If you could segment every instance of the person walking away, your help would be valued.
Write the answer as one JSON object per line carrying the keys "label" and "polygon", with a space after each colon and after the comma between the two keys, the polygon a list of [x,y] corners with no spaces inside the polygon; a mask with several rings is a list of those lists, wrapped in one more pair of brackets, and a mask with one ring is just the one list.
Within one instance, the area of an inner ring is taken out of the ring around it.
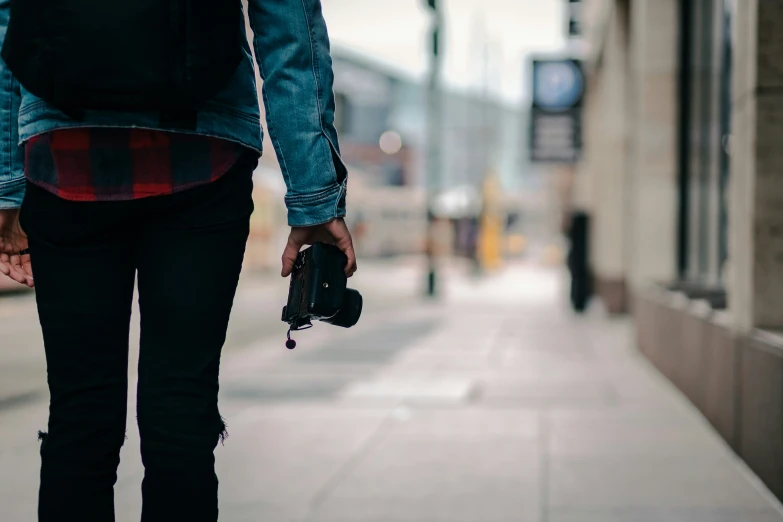
{"label": "person walking away", "polygon": [[226,428],[218,410],[219,362],[249,230],[253,173],[262,150],[262,132],[253,63],[243,17],[249,14],[255,54],[262,77],[268,127],[288,190],[285,200],[291,232],[282,259],[282,276],[288,276],[301,246],[320,239],[335,243],[348,255],[347,275],[357,270],[351,236],[344,223],[347,176],[334,126],[333,78],[328,36],[319,0],[249,0],[245,14],[241,0],[135,0],[126,3],[91,0],[0,0],[0,38],[3,44],[0,66],[0,273],[35,289],[44,340],[51,398],[48,430],[42,431],[39,512],[39,522],[105,522],[114,520],[113,488],[126,429],[129,322],[136,279],[141,313],[141,342],[138,366],[137,413],[144,467],[142,522],[213,522],[218,519],[218,487],[213,453]]}

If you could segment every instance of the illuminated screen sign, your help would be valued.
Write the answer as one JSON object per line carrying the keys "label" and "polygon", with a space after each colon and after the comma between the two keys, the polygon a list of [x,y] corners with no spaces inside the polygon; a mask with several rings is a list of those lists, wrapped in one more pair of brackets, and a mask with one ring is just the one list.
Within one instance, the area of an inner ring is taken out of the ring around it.
{"label": "illuminated screen sign", "polygon": [[580,158],[582,146],[581,124],[582,116],[582,105],[585,89],[585,79],[580,61],[571,59],[537,59],[532,62],[532,76],[533,80],[530,137],[531,161],[536,162],[574,163]]}

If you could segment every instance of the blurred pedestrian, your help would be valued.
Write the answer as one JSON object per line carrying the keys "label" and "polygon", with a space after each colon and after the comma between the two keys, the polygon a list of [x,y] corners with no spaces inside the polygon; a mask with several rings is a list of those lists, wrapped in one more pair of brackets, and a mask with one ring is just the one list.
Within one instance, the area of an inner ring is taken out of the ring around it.
{"label": "blurred pedestrian", "polygon": [[578,313],[585,313],[593,292],[593,283],[589,260],[590,238],[589,234],[590,226],[589,215],[583,211],[574,211],[571,216],[568,233],[569,245],[569,251],[567,257],[567,264],[571,277],[570,298],[573,310]]}
{"label": "blurred pedestrian", "polygon": [[[0,71],[0,162],[0,272],[20,283],[35,288],[46,353],[51,398],[48,431],[42,433],[39,521],[114,521],[113,488],[126,429],[129,320],[136,277],[141,315],[141,348],[138,366],[137,415],[145,474],[142,485],[144,522],[212,522],[219,516],[213,451],[226,430],[217,405],[219,360],[249,232],[253,172],[263,148],[258,95],[241,0],[135,0],[127,2],[0,0],[0,37],[4,41]],[[333,78],[328,38],[319,0],[250,0],[247,8],[264,89],[268,128],[286,181],[290,236],[282,260],[282,276],[288,276],[299,248],[315,239],[335,242],[348,256],[347,274],[356,270],[351,237],[344,223],[347,171],[340,157],[334,123]]]}

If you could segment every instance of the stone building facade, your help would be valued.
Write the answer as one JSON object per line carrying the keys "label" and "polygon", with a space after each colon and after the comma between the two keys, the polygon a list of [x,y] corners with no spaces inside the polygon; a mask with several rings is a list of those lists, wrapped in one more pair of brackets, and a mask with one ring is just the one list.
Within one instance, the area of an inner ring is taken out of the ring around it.
{"label": "stone building facade", "polygon": [[574,177],[573,206],[592,215],[591,263],[598,291],[610,313],[632,312],[637,320],[639,349],[692,400],[719,432],[779,498],[783,498],[783,59],[783,0],[584,0],[584,29],[589,44],[585,155]]}

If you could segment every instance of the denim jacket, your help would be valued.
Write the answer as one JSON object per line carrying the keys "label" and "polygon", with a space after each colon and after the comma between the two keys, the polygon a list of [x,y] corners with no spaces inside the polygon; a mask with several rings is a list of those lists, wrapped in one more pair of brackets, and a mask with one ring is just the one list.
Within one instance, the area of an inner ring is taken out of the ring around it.
{"label": "denim jacket", "polygon": [[[340,157],[334,119],[333,76],[329,40],[319,0],[248,0],[248,14],[254,34],[253,45],[263,83],[262,93],[266,111],[267,126],[287,187],[286,201],[289,225],[296,226],[320,224],[345,215],[347,171]],[[24,143],[31,137],[57,129],[73,127],[131,127],[188,132],[231,140],[262,153],[262,132],[259,103],[250,43],[245,46],[245,57],[229,84],[199,111],[195,131],[162,125],[160,113],[129,113],[87,110],[77,121],[33,95],[20,86],[4,62],[0,60],[0,209],[20,207],[24,192]],[[4,41],[9,19],[10,0],[0,0],[0,41]]]}

